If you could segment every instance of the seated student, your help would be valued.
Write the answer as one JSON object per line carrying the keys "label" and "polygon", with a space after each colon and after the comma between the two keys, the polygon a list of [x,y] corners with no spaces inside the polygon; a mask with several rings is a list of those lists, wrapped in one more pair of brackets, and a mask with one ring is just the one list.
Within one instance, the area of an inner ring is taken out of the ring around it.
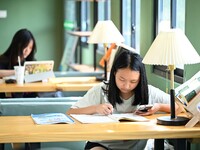
{"label": "seated student", "polygon": [[0,54],[0,78],[7,76],[14,75],[14,66],[19,65],[18,62],[18,56],[20,56],[21,62],[23,65],[24,61],[31,61],[35,60],[36,46],[35,38],[34,38],[32,33],[29,30],[25,29],[20,29],[20,30],[16,32],[9,47],[8,48],[1,56]]}
{"label": "seated student", "polygon": [[[108,83],[101,83],[91,89],[76,103],[65,113],[70,114],[101,114],[108,115],[112,113],[124,113],[135,112],[138,105],[149,104],[153,104],[152,108],[146,112],[141,112],[137,111],[136,113],[144,116],[153,114],[159,111],[170,113],[170,96],[159,89],[150,85],[148,85],[145,68],[144,64],[142,62],[142,58],[137,54],[123,47],[120,47],[117,52],[111,69],[110,76]],[[88,141],[85,146],[85,150],[113,150],[117,149],[124,150],[142,150],[145,148],[147,140],[117,140],[113,141],[110,140],[106,141]],[[103,98],[102,92],[106,92],[107,98]]]}
{"label": "seated student", "polygon": [[[14,66],[20,65],[18,63],[18,56],[19,56],[21,61],[21,65],[24,65],[24,62],[27,61],[35,61],[35,55],[37,51],[37,48],[35,39],[32,33],[27,29],[19,29],[15,34],[12,40],[10,45],[6,51],[1,55],[0,56],[0,78],[2,78],[8,76],[14,75]],[[17,98],[22,97],[62,97],[62,92],[58,92],[44,92],[36,93],[38,92],[18,93],[12,93],[11,97]],[[0,98],[4,98],[6,97],[4,93],[0,93]]]}
{"label": "seated student", "polygon": [[[34,37],[32,33],[27,29],[20,29],[20,30],[16,32],[7,50],[1,55],[0,56],[0,78],[2,78],[8,76],[14,75],[14,66],[20,65],[18,63],[18,55],[20,58],[22,66],[23,65],[25,61],[34,61],[35,59],[35,55],[37,50],[36,46],[36,42]],[[12,93],[12,97],[36,97],[37,94],[35,93]],[[0,97],[3,98],[5,98],[5,94],[4,93],[0,93]]]}
{"label": "seated student", "polygon": [[[35,59],[35,55],[37,50],[36,46],[36,42],[34,37],[32,33],[27,29],[19,29],[15,34],[11,42],[11,43],[5,52],[1,55],[0,56],[0,78],[7,77],[5,76],[10,76],[15,74],[14,70],[14,66],[20,65],[18,63],[18,55],[20,58],[22,66],[23,65],[25,61],[34,61]],[[11,97],[36,97],[37,95],[38,94],[34,92],[32,93],[12,93]],[[21,148],[21,144],[12,144],[12,146],[15,150],[19,145]],[[5,93],[0,93],[0,98],[6,98]],[[4,145],[2,144],[1,143],[0,147],[4,148]],[[28,144],[26,144],[27,146],[25,147],[28,147]]]}

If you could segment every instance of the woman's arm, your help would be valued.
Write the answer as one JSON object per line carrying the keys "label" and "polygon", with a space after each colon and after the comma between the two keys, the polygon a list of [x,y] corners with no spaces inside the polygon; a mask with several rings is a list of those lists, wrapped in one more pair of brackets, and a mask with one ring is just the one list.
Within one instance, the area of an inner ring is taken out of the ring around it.
{"label": "woman's arm", "polygon": [[112,105],[108,103],[103,103],[105,104],[94,105],[82,108],[71,108],[65,113],[70,114],[97,114],[95,113],[99,114],[102,114],[107,115],[112,114],[113,110],[113,106]]}
{"label": "woman's arm", "polygon": [[170,108],[170,104],[167,104],[155,103],[153,107],[152,108],[152,112],[154,112],[154,113],[158,111],[163,112],[170,113],[171,109]]}
{"label": "woman's arm", "polygon": [[[135,113],[137,114],[145,116],[150,115],[151,115],[157,112],[163,112],[170,113],[171,112],[171,108],[170,104],[155,103],[152,108],[148,110],[148,111],[144,113],[145,112],[141,112],[139,111]],[[176,103],[175,105],[175,109],[176,111],[179,107]]]}
{"label": "woman's arm", "polygon": [[[171,112],[171,105],[169,104],[163,104],[155,103],[155,107],[154,105],[155,109],[157,107],[159,108],[155,110],[157,110],[156,113],[157,111],[169,113]],[[178,110],[179,106],[175,103],[175,111]]]}
{"label": "woman's arm", "polygon": [[80,108],[71,108],[65,113],[70,114],[94,114],[95,112],[95,106],[88,106],[90,107]]}
{"label": "woman's arm", "polygon": [[14,70],[0,70],[0,78],[13,75],[15,74]]}

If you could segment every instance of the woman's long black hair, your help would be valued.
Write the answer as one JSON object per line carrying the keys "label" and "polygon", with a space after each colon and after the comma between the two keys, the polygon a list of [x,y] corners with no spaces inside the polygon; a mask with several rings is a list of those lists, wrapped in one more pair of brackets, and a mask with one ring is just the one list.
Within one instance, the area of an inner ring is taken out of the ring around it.
{"label": "woman's long black hair", "polygon": [[8,48],[4,53],[3,55],[5,55],[9,60],[9,64],[8,69],[13,69],[13,66],[17,65],[18,59],[18,57],[19,55],[22,61],[22,65],[24,61],[23,52],[24,48],[27,47],[30,41],[33,40],[33,47],[31,52],[27,58],[26,59],[27,61],[31,61],[35,60],[35,54],[37,50],[35,38],[34,37],[30,31],[26,29],[21,29],[17,31],[14,36],[9,47]]}
{"label": "woman's long black hair", "polygon": [[119,96],[120,92],[116,84],[115,77],[115,73],[116,73],[118,69],[125,68],[129,68],[134,71],[139,71],[140,75],[140,80],[137,86],[134,90],[135,94],[135,100],[132,105],[144,104],[148,104],[148,85],[145,68],[144,64],[142,62],[142,58],[137,54],[122,47],[119,47],[114,59],[110,74],[110,77],[108,85],[109,85],[107,90],[108,98],[110,102],[113,106],[116,106],[116,103],[120,104],[123,103],[123,102]]}

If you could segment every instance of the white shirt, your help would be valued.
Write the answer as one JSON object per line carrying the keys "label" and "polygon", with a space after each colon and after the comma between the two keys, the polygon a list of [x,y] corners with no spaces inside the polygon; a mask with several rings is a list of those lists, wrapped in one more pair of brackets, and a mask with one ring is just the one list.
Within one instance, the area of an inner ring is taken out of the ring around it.
{"label": "white shirt", "polygon": [[[88,106],[101,104],[106,102],[103,96],[102,91],[103,93],[102,87],[103,87],[107,86],[103,83],[101,83],[89,90],[78,102],[74,104],[71,108],[79,108],[88,107]],[[92,142],[97,142],[105,146],[114,150],[127,150],[144,149],[146,144],[146,141],[148,140],[116,140],[114,141],[94,141]],[[167,94],[159,89],[150,85],[148,85],[149,95],[149,104],[160,103],[170,104],[170,98],[169,94]],[[133,112],[137,107],[138,106],[133,106],[131,105],[134,100],[134,95],[127,100],[123,100],[123,103],[119,105],[120,104],[116,104],[116,108],[114,108],[113,113],[118,113]]]}
{"label": "white shirt", "polygon": [[[88,91],[78,102],[74,104],[71,108],[80,108],[87,107],[92,105],[96,105],[104,103],[106,103],[102,94],[102,87],[105,87],[104,83],[101,83],[96,86],[95,86]],[[148,104],[160,103],[169,104],[170,102],[170,95],[164,92],[157,88],[150,85],[148,85],[149,95],[149,102]],[[136,106],[131,106],[131,105],[134,100],[134,95],[127,100],[123,100],[123,103],[119,105],[120,104],[116,104],[116,107],[114,111],[119,112],[132,112],[135,108],[136,110]]]}

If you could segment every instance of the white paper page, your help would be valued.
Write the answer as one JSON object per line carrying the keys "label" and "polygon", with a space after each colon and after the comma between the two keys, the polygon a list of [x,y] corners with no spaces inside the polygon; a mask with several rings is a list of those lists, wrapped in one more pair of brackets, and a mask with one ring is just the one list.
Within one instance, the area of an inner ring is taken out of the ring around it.
{"label": "white paper page", "polygon": [[121,114],[115,114],[109,115],[109,117],[115,119],[113,118],[117,118],[114,120],[119,120],[121,118],[127,118],[137,121],[150,121],[148,119],[142,116],[136,115],[132,113],[123,113]]}
{"label": "white paper page", "polygon": [[114,120],[105,115],[91,115],[77,114],[71,114],[71,116],[82,123],[103,123],[118,122]]}

